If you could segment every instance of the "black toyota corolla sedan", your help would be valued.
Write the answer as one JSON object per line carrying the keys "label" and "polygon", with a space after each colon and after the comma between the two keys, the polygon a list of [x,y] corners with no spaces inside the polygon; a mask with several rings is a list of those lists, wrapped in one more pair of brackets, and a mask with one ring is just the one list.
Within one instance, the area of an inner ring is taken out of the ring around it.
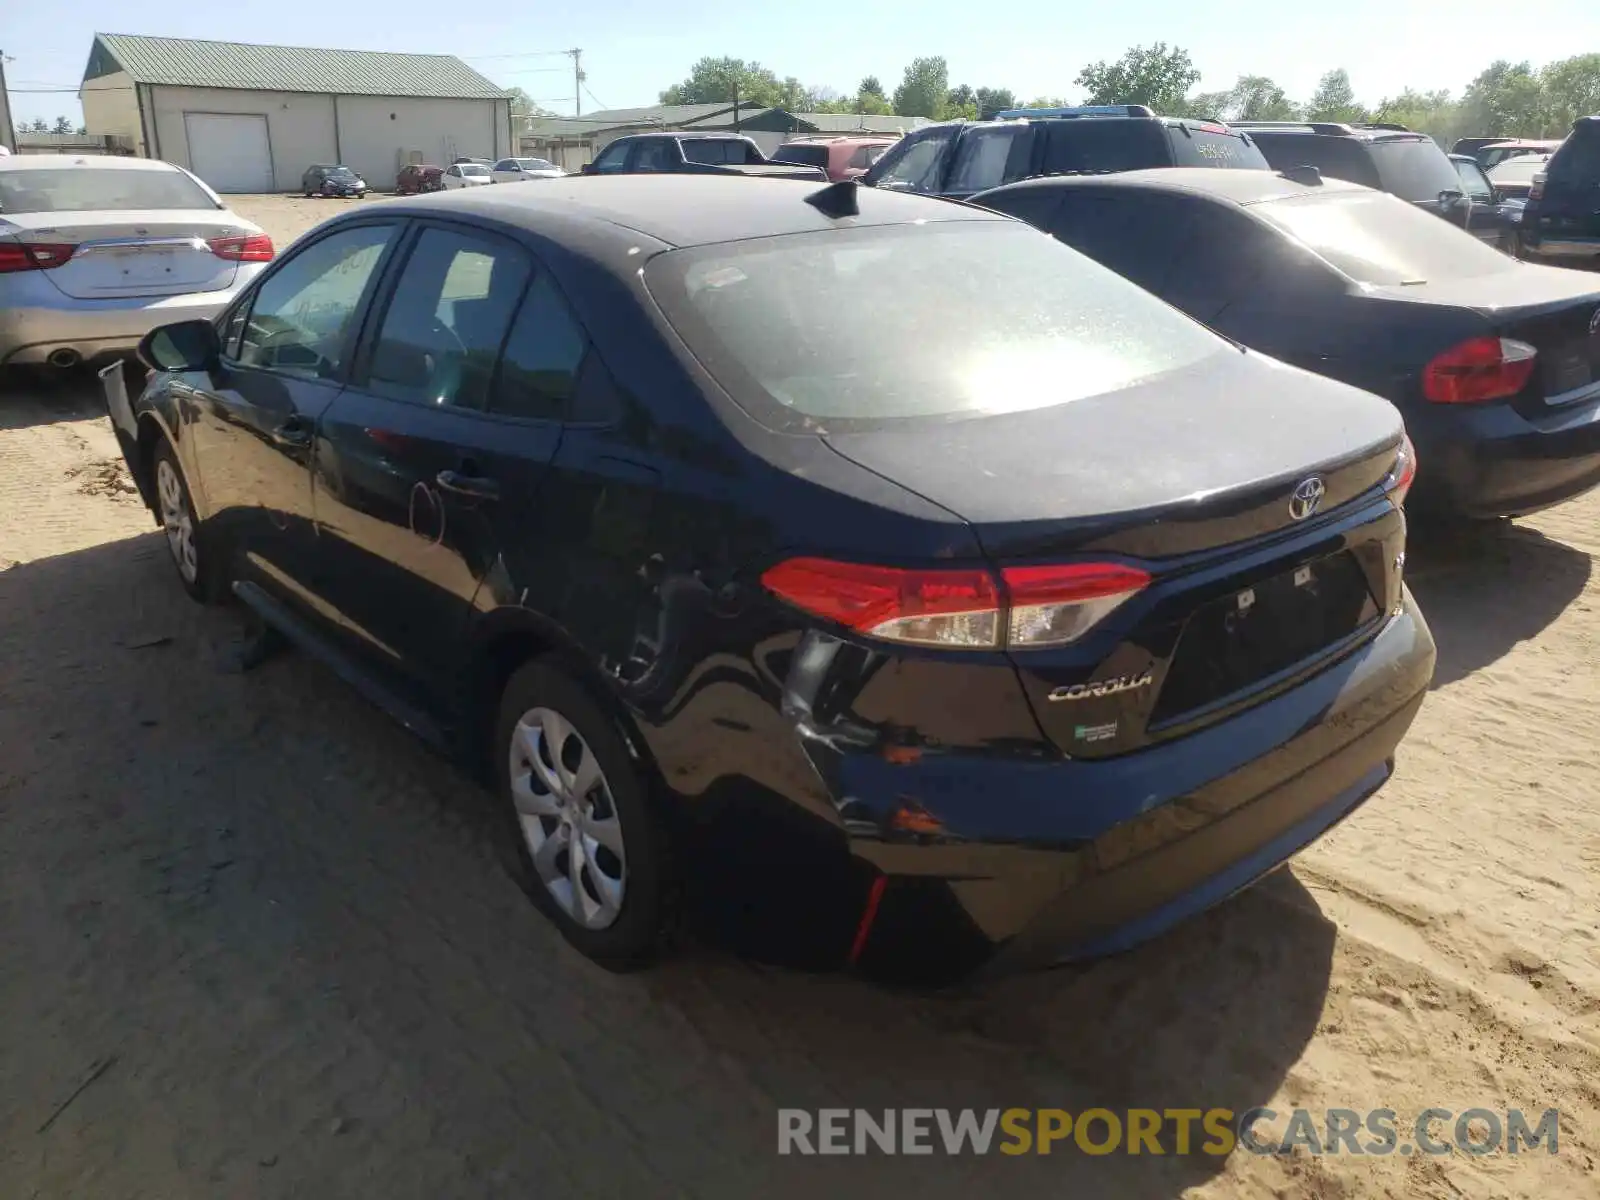
{"label": "black toyota corolla sedan", "polygon": [[1485,519],[1524,514],[1568,500],[1600,484],[1600,280],[1590,273],[1519,262],[1390,195],[1307,171],[1276,173],[1179,168],[1089,179],[1046,179],[990,190],[972,202],[1025,219],[1246,346],[1388,398],[1400,408],[1421,460],[1412,508],[1453,518]]}
{"label": "black toyota corolla sedan", "polygon": [[1405,495],[1414,465],[1398,413],[1386,401],[1239,349],[1087,258],[1008,218],[927,198],[800,181],[597,177],[388,202],[329,220],[280,258],[215,322],[164,327],[140,351],[157,373],[131,404],[115,368],[104,374],[115,430],[187,590],[201,601],[231,595],[421,734],[493,767],[513,873],[575,947],[610,967],[637,965],[659,947],[677,896],[732,862],[750,886],[728,904],[802,911],[805,933],[838,963],[901,977],[1052,964],[1126,947],[1251,883],[1343,818],[1383,784],[1431,678],[1435,648],[1402,582]]}

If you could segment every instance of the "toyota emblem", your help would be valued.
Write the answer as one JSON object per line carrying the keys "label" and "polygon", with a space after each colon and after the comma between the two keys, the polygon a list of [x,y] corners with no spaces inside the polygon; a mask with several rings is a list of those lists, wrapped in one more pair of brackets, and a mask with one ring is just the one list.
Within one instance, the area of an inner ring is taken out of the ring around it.
{"label": "toyota emblem", "polygon": [[1307,519],[1317,511],[1325,494],[1326,489],[1323,480],[1318,476],[1311,476],[1299,483],[1292,493],[1289,504],[1289,512],[1292,519],[1298,521]]}

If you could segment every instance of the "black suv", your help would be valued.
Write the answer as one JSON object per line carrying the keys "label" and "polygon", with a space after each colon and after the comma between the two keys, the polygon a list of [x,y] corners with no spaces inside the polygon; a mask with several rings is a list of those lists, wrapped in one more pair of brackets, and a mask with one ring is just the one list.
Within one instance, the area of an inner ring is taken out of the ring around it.
{"label": "black suv", "polygon": [[[1322,175],[1385,191],[1411,202],[1466,229],[1471,229],[1474,203],[1464,195],[1463,184],[1451,159],[1429,135],[1392,123],[1351,124],[1328,122],[1239,122],[1237,127],[1248,131],[1272,167],[1280,171],[1312,166]],[[1491,214],[1477,214],[1487,221]]]}
{"label": "black suv", "polygon": [[1064,108],[1006,110],[991,121],[957,121],[926,126],[907,135],[873,165],[861,181],[870,185],[963,200],[980,191],[1026,178],[1048,175],[1102,174],[1145,168],[1199,166],[1266,170],[1270,166],[1249,136],[1219,122],[1158,116],[1142,104]]}
{"label": "black suv", "polygon": [[1579,119],[1547,164],[1543,174],[1534,176],[1522,222],[1522,245],[1528,253],[1541,257],[1586,259],[1591,266],[1600,262],[1600,114]]}

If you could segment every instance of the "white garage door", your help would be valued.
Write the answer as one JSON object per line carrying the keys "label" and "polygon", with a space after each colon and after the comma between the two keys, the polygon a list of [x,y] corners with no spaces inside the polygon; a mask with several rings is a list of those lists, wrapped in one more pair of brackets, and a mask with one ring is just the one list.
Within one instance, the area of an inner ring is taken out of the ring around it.
{"label": "white garage door", "polygon": [[184,113],[191,169],[218,193],[259,193],[274,191],[267,122],[265,115],[232,115]]}

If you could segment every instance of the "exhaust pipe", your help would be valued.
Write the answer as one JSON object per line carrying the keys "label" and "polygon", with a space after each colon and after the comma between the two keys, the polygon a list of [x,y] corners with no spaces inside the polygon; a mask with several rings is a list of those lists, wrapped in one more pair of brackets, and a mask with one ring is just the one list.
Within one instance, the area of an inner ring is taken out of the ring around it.
{"label": "exhaust pipe", "polygon": [[66,370],[78,366],[82,360],[80,353],[74,348],[63,347],[52,351],[47,358],[48,363],[57,369]]}

